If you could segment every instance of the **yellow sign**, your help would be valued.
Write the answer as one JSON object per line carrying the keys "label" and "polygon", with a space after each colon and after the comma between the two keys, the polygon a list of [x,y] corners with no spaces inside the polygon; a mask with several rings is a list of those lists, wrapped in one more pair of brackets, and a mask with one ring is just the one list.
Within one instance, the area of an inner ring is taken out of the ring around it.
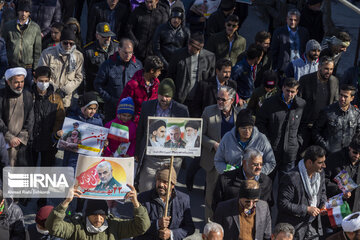
{"label": "yellow sign", "polygon": [[86,146],[79,144],[78,143],[78,148],[79,148],[95,152],[100,152],[100,149],[95,148],[87,146]]}

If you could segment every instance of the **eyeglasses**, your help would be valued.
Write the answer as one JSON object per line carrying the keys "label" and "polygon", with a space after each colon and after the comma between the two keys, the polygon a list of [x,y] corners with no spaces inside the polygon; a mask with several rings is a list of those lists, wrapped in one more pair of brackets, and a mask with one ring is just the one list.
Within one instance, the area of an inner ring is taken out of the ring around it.
{"label": "eyeglasses", "polygon": [[66,41],[62,41],[62,42],[64,45],[68,45],[72,46],[75,45],[75,42]]}
{"label": "eyeglasses", "polygon": [[225,102],[229,100],[230,99],[226,99],[218,97],[215,99],[218,101]]}
{"label": "eyeglasses", "polygon": [[231,24],[229,23],[225,25],[228,27],[236,28],[238,25],[236,24]]}

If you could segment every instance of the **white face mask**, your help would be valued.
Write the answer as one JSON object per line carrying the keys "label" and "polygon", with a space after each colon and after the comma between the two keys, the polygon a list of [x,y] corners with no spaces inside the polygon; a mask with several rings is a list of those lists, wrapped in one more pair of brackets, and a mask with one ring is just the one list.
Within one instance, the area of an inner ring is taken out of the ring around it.
{"label": "white face mask", "polygon": [[49,231],[47,230],[43,230],[39,228],[37,224],[36,223],[36,228],[39,233],[43,235],[48,235],[49,233]]}
{"label": "white face mask", "polygon": [[44,91],[49,87],[50,83],[48,82],[43,83],[45,82],[37,82],[37,86],[39,90],[40,89],[42,91]]}

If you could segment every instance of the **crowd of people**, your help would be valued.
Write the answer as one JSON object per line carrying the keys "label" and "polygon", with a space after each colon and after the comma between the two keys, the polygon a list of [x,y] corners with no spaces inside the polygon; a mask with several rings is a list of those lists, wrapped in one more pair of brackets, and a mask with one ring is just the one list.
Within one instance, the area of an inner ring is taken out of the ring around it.
{"label": "crowd of people", "polygon": [[[284,240],[333,239],[360,240],[360,188],[343,192],[334,179],[344,169],[355,184],[360,184],[360,155],[359,66],[349,67],[342,76],[337,73],[339,62],[351,43],[351,37],[344,29],[329,28],[327,4],[321,0],[251,1],[269,21],[268,29],[259,29],[253,42],[238,33],[248,13],[248,4],[233,0],[198,1],[182,0],[87,0],[86,24],[80,22],[85,0],[1,0],[0,5],[0,80],[0,149],[1,169],[7,166],[23,167],[30,166],[52,167],[58,165],[60,156],[61,165],[76,168],[78,153],[66,150],[61,155],[56,147],[59,139],[78,139],[80,132],[64,133],[62,127],[65,116],[78,121],[108,128],[114,123],[128,126],[130,147],[120,157],[134,157],[136,176],[125,197],[133,203],[133,214],[127,219],[120,218],[113,201],[95,200],[83,201],[77,187],[70,189],[68,197],[57,206],[51,206],[48,198],[37,199],[35,224],[25,227],[21,206],[26,206],[28,199],[5,198],[0,193],[0,239],[144,239],[181,240],[195,233],[188,194],[177,189],[177,176],[181,168],[186,169],[186,185],[188,192],[192,192],[194,178],[201,167],[206,173],[205,202],[203,240],[261,239]],[[185,148],[190,141],[193,146],[201,146],[201,157],[174,157],[173,168],[169,165],[170,157],[147,155],[147,146],[162,146],[170,148]],[[325,206],[326,200],[340,193],[352,212],[336,227],[330,223]],[[202,118],[203,124],[186,124],[184,134],[177,125],[167,128],[164,121],[157,121],[148,126],[148,117]],[[103,157],[118,157],[119,142],[110,138],[103,148]],[[116,179],[99,175],[101,190],[110,187]],[[86,42],[82,39],[81,25],[87,25]],[[101,166],[101,174],[113,171],[107,165]],[[170,193],[169,205],[166,192],[169,187]]]}

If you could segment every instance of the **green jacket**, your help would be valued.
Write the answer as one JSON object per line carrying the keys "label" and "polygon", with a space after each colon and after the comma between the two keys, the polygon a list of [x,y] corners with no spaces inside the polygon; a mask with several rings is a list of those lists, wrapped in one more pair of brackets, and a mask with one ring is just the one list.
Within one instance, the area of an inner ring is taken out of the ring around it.
{"label": "green jacket", "polygon": [[2,35],[6,43],[7,59],[8,57],[9,66],[12,67],[36,68],[40,57],[42,48],[41,37],[41,32],[40,27],[36,23],[29,19],[28,27],[21,33],[17,23],[17,19],[6,23],[2,31]]}
{"label": "green jacket", "polygon": [[71,222],[64,221],[65,213],[66,209],[60,204],[51,212],[45,223],[45,226],[49,231],[51,235],[61,238],[75,240],[114,240],[133,237],[141,235],[145,233],[149,229],[150,225],[150,220],[146,208],[142,206],[134,209],[134,218],[127,220],[116,218],[111,215],[107,215],[106,219],[108,223],[108,228],[103,232],[95,234],[87,232],[86,227],[86,220],[83,216],[78,219],[73,218]]}
{"label": "green jacket", "polygon": [[214,53],[216,57],[216,61],[217,60],[224,58],[230,58],[233,67],[237,62],[238,56],[243,52],[246,50],[246,39],[238,34],[239,33],[235,32],[231,50],[230,52],[230,43],[228,39],[225,31],[222,31],[211,36],[208,41],[205,47],[208,50]]}

